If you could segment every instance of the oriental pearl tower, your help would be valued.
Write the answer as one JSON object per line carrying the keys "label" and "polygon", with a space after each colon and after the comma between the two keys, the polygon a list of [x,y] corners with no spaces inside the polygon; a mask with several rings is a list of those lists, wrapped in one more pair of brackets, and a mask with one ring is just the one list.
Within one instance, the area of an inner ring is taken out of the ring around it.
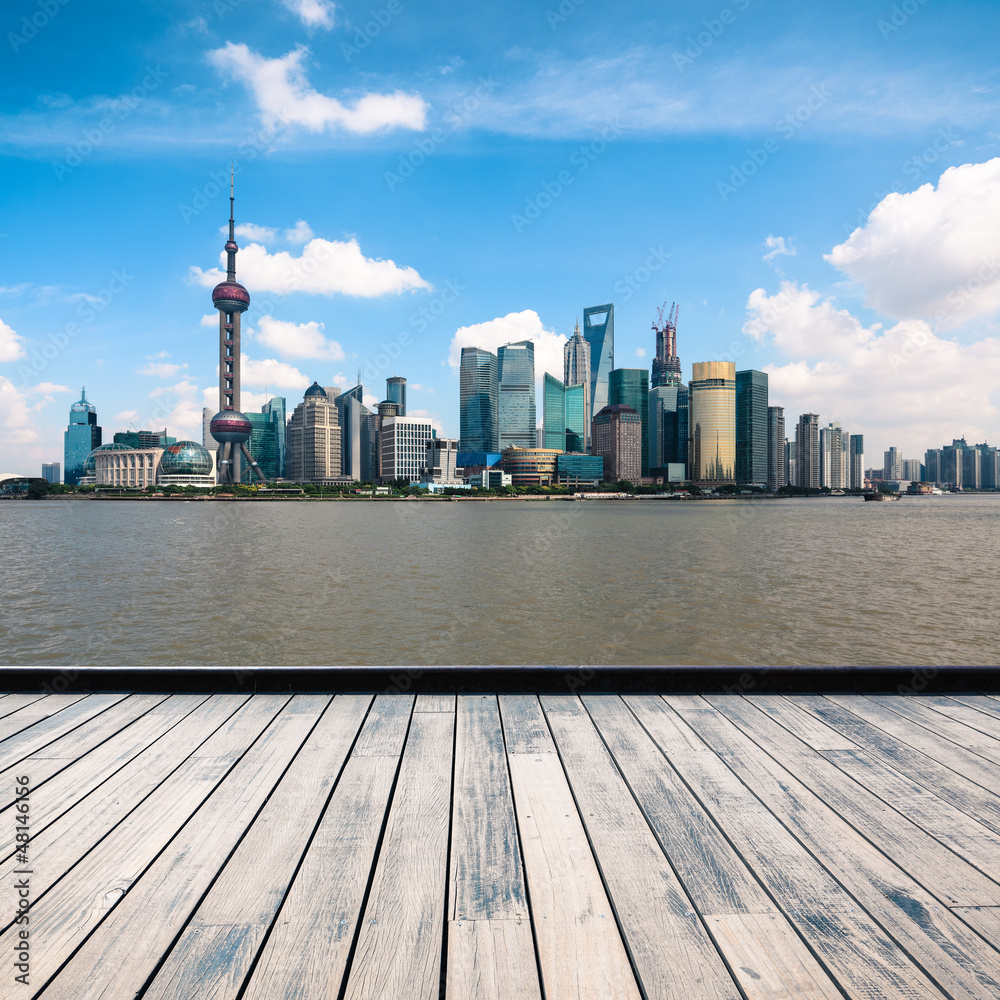
{"label": "oriental pearl tower", "polygon": [[240,451],[262,482],[267,480],[247,449],[252,429],[249,419],[240,411],[240,315],[249,308],[250,296],[246,288],[236,280],[236,254],[239,248],[235,241],[233,176],[231,171],[231,206],[228,241],[225,246],[227,254],[227,278],[213,289],[212,301],[220,316],[219,337],[220,350],[219,363],[219,411],[210,421],[210,433],[220,445],[217,454],[217,482],[222,483],[240,482]]}

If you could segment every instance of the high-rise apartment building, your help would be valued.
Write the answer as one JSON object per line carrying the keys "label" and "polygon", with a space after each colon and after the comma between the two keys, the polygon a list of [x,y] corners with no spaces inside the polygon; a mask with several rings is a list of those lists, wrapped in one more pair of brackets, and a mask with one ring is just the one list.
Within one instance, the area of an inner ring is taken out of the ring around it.
{"label": "high-rise apartment building", "polygon": [[584,323],[583,336],[590,348],[590,393],[589,404],[593,416],[609,403],[609,376],[614,367],[614,306],[610,303],[601,306],[588,307],[584,311]]}
{"label": "high-rise apartment building", "polygon": [[736,375],[734,362],[711,361],[693,364],[689,391],[689,478],[696,483],[710,485],[735,482],[736,436]]}
{"label": "high-rise apartment building", "polygon": [[286,438],[287,475],[292,481],[319,483],[341,478],[341,438],[338,409],[330,392],[314,382],[305,392],[303,402],[298,404],[288,422]]}
{"label": "high-rise apartment building", "polygon": [[820,429],[820,488],[845,489],[849,484],[849,466],[850,460],[848,438],[839,423],[831,423],[826,427]]}
{"label": "high-rise apartment building", "polygon": [[464,347],[461,352],[460,375],[460,450],[464,452],[499,452],[499,372],[497,355],[477,347]]}
{"label": "high-rise apartment building", "polygon": [[642,419],[638,411],[622,403],[603,407],[595,416],[592,425],[592,442],[593,454],[601,456],[604,461],[604,479],[611,482],[628,481],[636,484],[641,477],[642,459]]}
{"label": "high-rise apartment building", "polygon": [[735,372],[736,390],[736,459],[735,474],[737,482],[764,486],[768,480],[768,375],[762,371],[746,370]]}
{"label": "high-rise apartment building", "polygon": [[536,443],[536,417],[534,361],[534,342],[526,340],[501,346],[497,352],[498,374],[498,411],[499,441],[501,450],[511,447],[534,448]]}
{"label": "high-rise apartment building", "polygon": [[102,428],[98,426],[96,408],[86,398],[84,389],[81,393],[81,399],[70,406],[69,423],[64,434],[64,482],[69,485],[76,485],[84,474],[84,465],[91,451],[102,444]]}
{"label": "high-rise apartment building", "polygon": [[770,490],[777,490],[786,484],[785,453],[785,432],[784,409],[778,406],[769,406],[767,411],[768,427],[767,485]]}
{"label": "high-rise apartment building", "polygon": [[582,386],[581,398],[582,410],[582,440],[579,448],[573,450],[588,452],[590,447],[590,427],[593,414],[592,410],[590,346],[581,333],[577,323],[573,336],[564,346],[564,375],[563,382],[566,387]]}
{"label": "high-rise apartment building", "polygon": [[852,490],[859,490],[864,488],[864,443],[862,434],[852,434],[849,438],[849,452],[850,460],[849,485]]}
{"label": "high-rise apartment building", "polygon": [[903,462],[901,451],[896,447],[890,447],[890,449],[884,452],[883,479],[888,480],[898,480],[903,479],[902,460]]}
{"label": "high-rise apartment building", "polygon": [[796,448],[795,440],[786,438],[785,441],[785,476],[786,484],[791,485],[797,485],[797,476],[795,448]]}
{"label": "high-rise apartment building", "polygon": [[401,478],[413,482],[418,482],[427,459],[427,442],[434,439],[435,433],[432,424],[424,418],[394,416],[382,416],[379,435],[380,479],[384,484]]}
{"label": "high-rise apartment building", "polygon": [[917,482],[922,481],[923,473],[922,464],[919,459],[904,459],[902,462],[902,479],[912,482]]}
{"label": "high-rise apartment building", "polygon": [[49,484],[56,484],[60,483],[60,463],[57,462],[53,463],[42,463],[42,476]]}
{"label": "high-rise apartment building", "polygon": [[927,449],[925,452],[924,467],[925,466],[924,474],[926,481],[933,483],[944,482],[941,472],[941,449]]}
{"label": "high-rise apartment building", "polygon": [[980,465],[981,487],[985,489],[995,489],[1000,487],[1000,450],[984,443],[974,446],[980,455]]}
{"label": "high-rise apartment building", "polygon": [[641,421],[641,452],[640,476],[649,476],[649,399],[648,372],[644,369],[612,369],[609,376],[609,405],[622,405],[630,407],[639,413]]}
{"label": "high-rise apartment building", "polygon": [[796,485],[800,487],[818,489],[820,485],[819,422],[818,414],[809,413],[800,415],[796,430],[795,455]]}

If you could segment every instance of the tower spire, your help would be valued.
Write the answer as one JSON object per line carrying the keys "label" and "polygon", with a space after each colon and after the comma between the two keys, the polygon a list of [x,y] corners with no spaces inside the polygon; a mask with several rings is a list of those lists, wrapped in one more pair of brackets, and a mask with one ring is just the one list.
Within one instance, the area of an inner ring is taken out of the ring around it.
{"label": "tower spire", "polygon": [[226,245],[227,257],[227,281],[236,281],[236,265],[235,258],[238,247],[235,242],[234,203],[234,164],[231,162],[231,190],[230,199],[231,207],[229,223],[229,230],[228,241]]}

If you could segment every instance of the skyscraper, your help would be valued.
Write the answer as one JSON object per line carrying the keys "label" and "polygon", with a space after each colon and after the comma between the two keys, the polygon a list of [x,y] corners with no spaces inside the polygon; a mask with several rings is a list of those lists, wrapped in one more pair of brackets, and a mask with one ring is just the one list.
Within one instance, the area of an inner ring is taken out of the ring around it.
{"label": "skyscraper", "polygon": [[498,356],[478,347],[464,347],[461,353],[460,376],[460,451],[465,452],[499,452],[498,404],[499,390]]}
{"label": "skyscraper", "polygon": [[42,463],[42,476],[49,484],[58,484],[60,481],[60,462],[53,463]]}
{"label": "skyscraper", "polygon": [[883,478],[887,480],[899,480],[903,478],[902,473],[902,455],[900,451],[897,447],[891,447],[884,453]]}
{"label": "skyscraper", "polygon": [[693,482],[708,484],[733,482],[735,474],[736,442],[736,401],[735,362],[712,361],[694,364],[689,389],[689,477]]}
{"label": "skyscraper", "polygon": [[[372,447],[371,436],[372,427],[371,412],[363,403],[363,386],[360,384],[335,397],[341,431],[341,473],[355,481],[366,482],[371,480],[373,472],[371,462]],[[403,384],[403,403],[405,406],[405,378]],[[395,401],[398,408],[400,402]]]}
{"label": "skyscraper", "polygon": [[265,478],[246,445],[252,434],[252,424],[240,410],[241,377],[240,372],[240,341],[241,315],[249,308],[250,296],[246,288],[236,280],[236,254],[239,248],[235,241],[234,204],[233,180],[231,171],[231,208],[228,240],[225,246],[227,257],[227,279],[214,287],[212,294],[213,305],[219,312],[219,411],[210,421],[210,433],[219,446],[217,453],[217,482],[222,483],[240,482],[241,453],[261,479]]}
{"label": "skyscraper", "polygon": [[277,477],[282,477],[286,475],[286,438],[287,406],[286,397],[273,397],[261,407],[261,413],[271,418],[275,425],[277,449]]}
{"label": "skyscraper", "polygon": [[932,483],[938,483],[944,481],[941,471],[941,449],[926,449],[924,463],[925,467],[925,480]]}
{"label": "skyscraper", "polygon": [[406,377],[393,376],[386,379],[387,387],[386,399],[398,404],[398,415],[402,416],[406,415]]}
{"label": "skyscraper", "polygon": [[543,438],[541,448],[566,451],[566,389],[565,384],[546,371],[543,376]]}
{"label": "skyscraper", "polygon": [[832,422],[820,430],[820,488],[843,489],[849,486],[850,479],[848,443],[848,437],[838,422]]}
{"label": "skyscraper", "polygon": [[767,411],[768,421],[768,447],[767,470],[767,484],[769,489],[776,490],[786,485],[785,450],[785,424],[783,407],[775,406],[769,406]]}
{"label": "skyscraper", "polygon": [[305,392],[303,401],[297,405],[287,425],[287,457],[288,477],[296,482],[322,482],[341,477],[341,439],[338,410],[334,400],[323,387],[314,382]]}
{"label": "skyscraper", "polygon": [[573,412],[580,410],[578,420],[572,421],[575,433],[580,433],[581,437],[578,447],[566,449],[575,451],[586,452],[590,451],[590,429],[592,417],[591,392],[590,346],[581,334],[577,323],[573,336],[564,346],[564,386],[569,387],[581,387],[574,395]]}
{"label": "skyscraper", "polygon": [[609,376],[614,367],[614,306],[610,303],[601,306],[589,307],[584,310],[584,323],[583,336],[590,349],[590,393],[589,404],[591,417],[609,403]]}
{"label": "skyscraper", "polygon": [[535,427],[536,419],[534,361],[534,345],[532,341],[527,340],[500,346],[497,356],[499,384],[498,407],[499,441],[501,450],[511,447],[534,448],[536,443]]}
{"label": "skyscraper", "polygon": [[609,405],[621,404],[630,407],[639,413],[641,422],[641,451],[640,476],[649,476],[649,397],[648,374],[645,369],[612,369],[609,376]]}
{"label": "skyscraper", "polygon": [[642,418],[634,408],[623,404],[613,404],[605,407],[594,417],[592,431],[593,452],[595,456],[602,456],[604,460],[604,479],[612,482],[625,481],[636,483],[641,476],[642,454]]}
{"label": "skyscraper", "polygon": [[681,379],[681,363],[677,355],[676,334],[676,322],[678,314],[678,305],[674,303],[667,319],[663,320],[663,310],[667,307],[666,303],[659,309],[657,321],[653,323],[652,328],[656,337],[656,354],[652,363],[651,388],[680,383]]}
{"label": "skyscraper", "polygon": [[796,429],[795,451],[796,485],[800,487],[818,489],[820,485],[819,424],[819,416],[815,414],[801,414]]}
{"label": "skyscraper", "polygon": [[84,388],[81,393],[81,399],[70,407],[69,423],[64,434],[64,482],[69,485],[76,485],[84,474],[84,464],[91,451],[102,444],[102,428],[97,425],[96,407],[86,399]]}
{"label": "skyscraper", "polygon": [[766,373],[756,370],[736,371],[736,482],[763,485],[768,482],[768,377]]}
{"label": "skyscraper", "polygon": [[849,439],[850,469],[849,477],[850,489],[855,490],[864,489],[864,449],[863,434],[852,434]]}

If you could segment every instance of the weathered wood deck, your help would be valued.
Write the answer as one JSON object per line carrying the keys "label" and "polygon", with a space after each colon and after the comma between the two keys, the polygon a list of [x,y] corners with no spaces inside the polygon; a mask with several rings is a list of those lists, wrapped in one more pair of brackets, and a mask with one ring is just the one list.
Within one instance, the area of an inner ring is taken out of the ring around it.
{"label": "weathered wood deck", "polygon": [[[15,693],[0,697],[0,769],[3,773],[0,997],[309,1000],[542,999],[964,998],[1000,998],[1000,699],[993,696],[730,695],[136,694],[47,695]],[[27,860],[15,855],[15,783],[24,776],[29,784]],[[15,981],[17,934],[28,926],[29,985]],[[27,925],[11,923],[25,881],[32,901]]]}

